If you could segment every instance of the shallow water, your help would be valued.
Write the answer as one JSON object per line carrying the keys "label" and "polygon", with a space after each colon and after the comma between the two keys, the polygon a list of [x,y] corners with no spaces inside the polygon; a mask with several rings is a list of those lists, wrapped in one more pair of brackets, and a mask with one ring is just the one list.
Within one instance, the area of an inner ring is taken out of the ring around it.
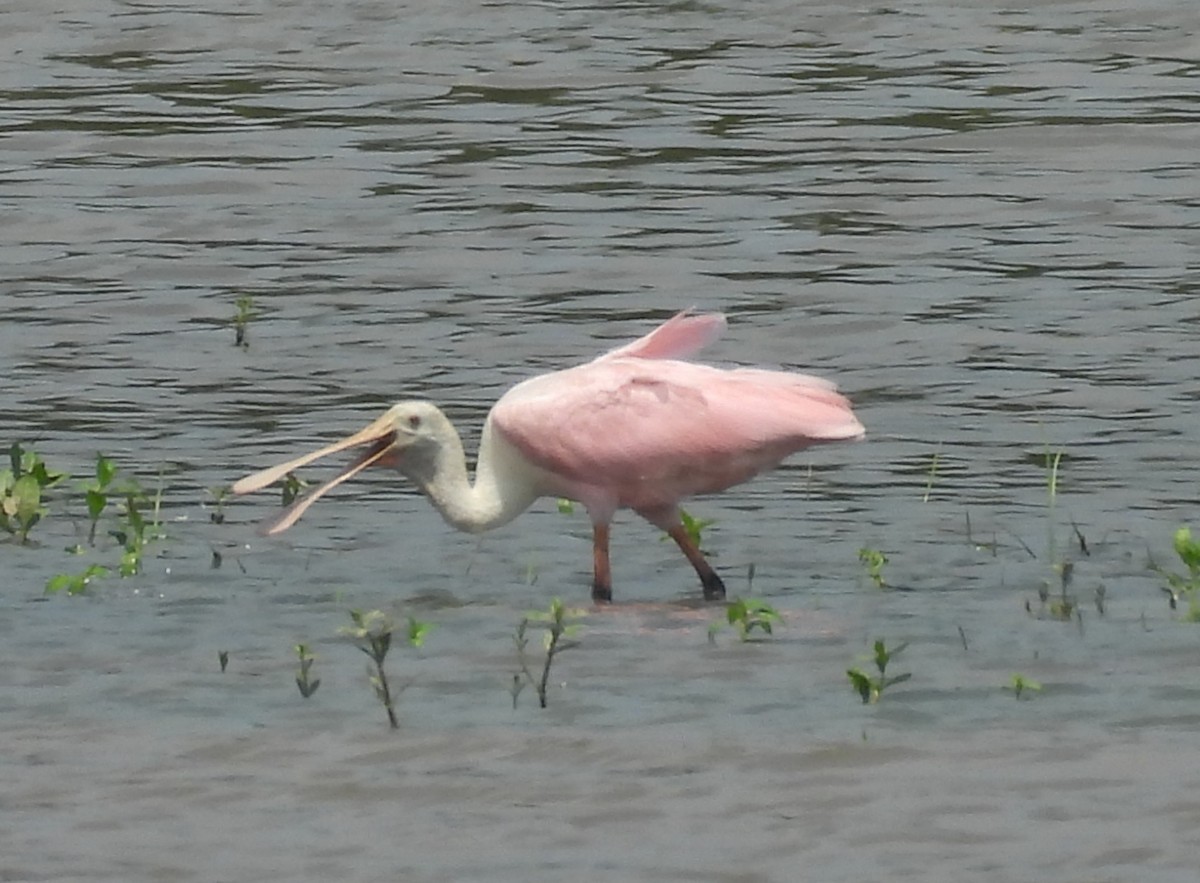
{"label": "shallow water", "polygon": [[[1191,3],[1045,3],[1028,12],[985,1],[866,8],[764,3],[495,4],[451,12],[424,4],[92,4],[86,11],[19,2],[0,11],[0,223],[4,444],[19,438],[82,480],[101,450],[153,488],[161,471],[167,537],[140,578],[103,581],[89,597],[42,597],[49,576],[117,557],[111,543],[78,559],[61,551],[87,534],[77,482],[56,493],[30,547],[8,546],[0,651],[0,726],[7,751],[0,800],[0,877],[13,880],[799,880],[1192,881],[1199,806],[1193,760],[1200,631],[1173,619],[1146,558],[1170,562],[1170,532],[1196,515],[1197,293],[1197,44]],[[733,592],[766,597],[787,619],[769,643],[710,642],[689,568],[632,517],[613,531],[617,606],[586,615],[579,645],[558,660],[547,712],[509,698],[514,623],[555,596],[585,602],[590,564],[586,523],[546,504],[483,539],[452,534],[414,491],[379,473],[336,493],[278,541],[253,533],[277,502],[270,494],[231,503],[219,525],[207,490],[358,427],[396,399],[424,395],[443,403],[473,446],[488,405],[517,379],[586,359],[690,305],[731,317],[713,361],[810,370],[837,379],[869,429],[868,443],[806,453],[754,483],[689,508],[718,522],[705,535]],[[403,729],[389,733],[356,654],[336,633],[353,606],[410,612],[437,625],[423,650],[393,653]],[[914,676],[864,708],[845,679],[876,637],[910,644],[891,669]],[[1056,558],[1070,557],[1082,619],[1064,623],[1025,612]],[[295,642],[312,644],[322,688],[305,702],[293,684]],[[887,552],[889,592],[873,589],[855,558],[863,545]],[[254,296],[247,349],[233,347],[234,300]],[[1056,510],[1047,507],[1045,450],[1063,450]],[[1001,689],[1018,672],[1044,686],[1026,702]]]}

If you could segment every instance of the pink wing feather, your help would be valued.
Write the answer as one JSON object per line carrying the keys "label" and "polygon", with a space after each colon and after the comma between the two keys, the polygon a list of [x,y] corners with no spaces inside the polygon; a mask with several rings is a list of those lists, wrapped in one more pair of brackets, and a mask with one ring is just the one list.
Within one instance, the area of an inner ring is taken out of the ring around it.
{"label": "pink wing feather", "polygon": [[625,357],[652,359],[685,359],[695,354],[719,337],[726,327],[724,314],[711,314],[693,315],[686,310],[679,313],[653,331],[633,342],[610,351],[593,361],[599,361]]}

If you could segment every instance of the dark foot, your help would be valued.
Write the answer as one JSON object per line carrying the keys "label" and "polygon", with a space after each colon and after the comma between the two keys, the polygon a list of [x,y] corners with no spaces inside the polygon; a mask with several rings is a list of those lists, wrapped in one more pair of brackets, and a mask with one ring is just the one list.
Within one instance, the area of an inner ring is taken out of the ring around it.
{"label": "dark foot", "polygon": [[611,585],[597,583],[593,583],[592,590],[592,599],[594,603],[601,604],[612,603],[612,590]]}
{"label": "dark foot", "polygon": [[721,601],[726,599],[726,589],[724,584],[720,577],[714,572],[710,572],[702,577],[703,594],[705,601]]}

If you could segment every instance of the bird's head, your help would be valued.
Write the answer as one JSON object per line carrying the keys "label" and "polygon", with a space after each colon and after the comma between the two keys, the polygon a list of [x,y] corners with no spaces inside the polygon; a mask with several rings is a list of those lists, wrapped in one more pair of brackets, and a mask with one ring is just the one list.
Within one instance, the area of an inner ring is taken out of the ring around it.
{"label": "bird's head", "polygon": [[356,435],[364,438],[358,443],[370,445],[350,468],[361,461],[363,466],[378,465],[395,469],[407,475],[418,477],[431,467],[448,433],[454,434],[453,428],[444,414],[438,407],[426,401],[410,400],[394,405],[378,419]]}
{"label": "bird's head", "polygon": [[367,468],[376,465],[390,467],[410,476],[419,477],[431,470],[447,431],[454,433],[449,421],[437,407],[428,402],[413,400],[398,403],[358,432],[310,453],[245,477],[231,486],[234,494],[245,494],[264,488],[295,470],[323,457],[352,448],[364,448],[359,456],[332,478],[304,497],[297,500],[263,528],[267,534],[281,533],[296,522],[310,505],[330,490]]}

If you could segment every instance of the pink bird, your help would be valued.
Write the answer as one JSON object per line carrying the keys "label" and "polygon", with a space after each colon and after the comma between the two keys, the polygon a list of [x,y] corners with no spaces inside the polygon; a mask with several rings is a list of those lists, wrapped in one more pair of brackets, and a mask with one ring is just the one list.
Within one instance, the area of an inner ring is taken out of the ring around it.
{"label": "pink bird", "polygon": [[831,382],[803,374],[745,368],[724,369],[683,361],[719,336],[725,326],[724,315],[682,312],[642,338],[604,354],[587,364],[528,379],[506,392],[492,408],[483,427],[473,484],[459,435],[442,411],[426,401],[403,401],[353,435],[304,456],[247,476],[232,486],[237,495],[259,490],[318,458],[353,447],[367,446],[364,452],[338,475],[289,507],[264,527],[267,535],[285,531],[321,496],[367,467],[378,464],[393,468],[413,480],[449,524],[465,532],[483,532],[511,521],[541,496],[565,498],[581,503],[592,520],[594,569],[592,597],[595,602],[611,602],[610,525],[617,509],[629,508],[671,536],[698,574],[707,600],[725,598],[725,586],[681,523],[678,505],[683,498],[725,490],[779,464],[787,456],[814,444],[862,438],[865,429]]}

